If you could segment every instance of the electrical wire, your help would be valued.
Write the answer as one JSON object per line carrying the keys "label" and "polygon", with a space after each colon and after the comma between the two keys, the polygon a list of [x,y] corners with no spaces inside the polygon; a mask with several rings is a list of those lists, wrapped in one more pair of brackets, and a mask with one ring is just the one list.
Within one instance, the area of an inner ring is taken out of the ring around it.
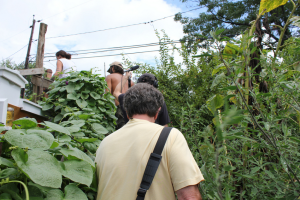
{"label": "electrical wire", "polygon": [[26,45],[20,49],[16,52],[6,58],[5,60],[14,55],[23,49],[28,46],[28,44]]}
{"label": "electrical wire", "polygon": [[[110,30],[116,29],[129,27],[134,26],[145,24],[153,23],[154,22],[165,19],[171,17],[175,16],[177,14],[173,14],[175,15],[172,15],[161,18],[151,21],[147,22],[143,22],[135,24],[128,25],[122,26],[111,28],[104,29],[100,30],[98,30],[87,32],[73,34],[65,35],[50,37],[49,37],[45,39],[50,39],[64,37],[75,36],[77,35],[88,34],[92,33],[105,31]],[[183,12],[179,12],[181,13],[185,13],[200,9],[203,7],[199,7],[201,8],[197,8]]]}
{"label": "electrical wire", "polygon": [[[105,57],[116,56],[123,55],[134,54],[145,53],[156,52],[161,50],[151,50],[153,51],[149,51],[135,52],[129,53],[115,54],[109,55],[95,56],[85,57],[81,57],[75,58],[77,57],[73,58],[72,56],[72,60],[75,59],[83,59],[92,58]],[[52,59],[54,60],[44,61],[45,62],[49,62],[54,61],[57,59]],[[174,50],[172,49],[166,49],[169,50]]]}
{"label": "electrical wire", "polygon": [[[106,48],[96,49],[95,51],[87,50],[69,51],[67,51],[73,55],[76,55],[89,54],[105,52],[121,50],[126,50],[130,49],[139,48],[150,47],[162,45],[159,42],[157,43],[153,43],[138,45],[126,46],[120,47],[116,47]],[[55,54],[56,53],[47,53],[47,55],[49,54],[53,54],[50,56],[46,56],[43,58],[56,57]],[[172,41],[174,42],[169,42],[163,44],[169,44],[180,43],[180,41]],[[82,51],[84,52],[81,52]],[[87,51],[89,52],[86,52]]]}

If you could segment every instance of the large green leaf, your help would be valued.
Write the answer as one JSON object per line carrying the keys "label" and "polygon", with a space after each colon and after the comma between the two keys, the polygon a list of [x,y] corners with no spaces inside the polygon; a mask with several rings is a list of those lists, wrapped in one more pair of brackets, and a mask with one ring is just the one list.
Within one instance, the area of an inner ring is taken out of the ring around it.
{"label": "large green leaf", "polygon": [[211,88],[213,88],[221,83],[225,80],[226,80],[226,77],[224,73],[220,73],[222,74],[218,74],[213,81],[212,86],[211,84]]}
{"label": "large green leaf", "polygon": [[15,120],[13,123],[13,124],[18,125],[20,125],[22,129],[26,129],[33,128],[37,126],[37,122],[36,119],[32,118],[22,118]]}
{"label": "large green leaf", "polygon": [[93,123],[91,126],[94,131],[98,134],[107,134],[109,131],[101,125],[96,123]]}
{"label": "large green leaf", "polygon": [[10,167],[15,167],[12,161],[9,160],[5,158],[1,157],[0,158],[0,167],[2,165]]}
{"label": "large green leaf", "polygon": [[54,104],[45,104],[42,106],[42,110],[45,111],[49,110],[49,109],[53,108]]}
{"label": "large green leaf", "polygon": [[5,169],[0,171],[0,179],[8,178],[9,176],[18,174],[19,173],[17,169],[13,168],[7,168]]}
{"label": "large green leaf", "polygon": [[74,125],[81,127],[81,126],[85,125],[85,120],[70,120],[72,121],[68,121],[68,122],[73,124]]}
{"label": "large green leaf", "polygon": [[[7,183],[0,187],[0,193],[6,193],[10,195],[4,195],[7,196],[11,196],[13,200],[23,200],[23,198],[21,198],[19,194],[19,190],[16,184],[14,183]],[[5,200],[7,199],[2,199]]]}
{"label": "large green leaf", "polygon": [[212,96],[206,103],[209,110],[213,113],[217,110],[215,109],[217,109],[223,106],[224,104],[224,97],[221,95],[217,94],[217,95]]}
{"label": "large green leaf", "polygon": [[77,96],[72,93],[71,93],[67,95],[67,99],[76,100],[78,99]]}
{"label": "large green leaf", "polygon": [[47,191],[53,190],[53,188],[41,186],[41,185],[33,183],[34,182],[29,182],[28,184],[29,186],[33,186],[39,188],[40,191],[45,195],[49,192]]}
{"label": "large green leaf", "polygon": [[[260,4],[259,13],[260,15],[260,13],[264,12],[263,14],[267,12],[269,12],[280,6],[281,6],[287,3],[289,1],[287,0],[261,0]],[[265,11],[264,10],[264,9],[266,9]]]}
{"label": "large green leaf", "polygon": [[70,132],[65,128],[57,124],[51,122],[45,121],[45,125],[50,128],[58,132],[64,133],[65,134],[70,135]]}
{"label": "large green leaf", "polygon": [[76,84],[74,83],[69,83],[66,87],[67,92],[69,93],[73,93],[75,90],[75,88]]}
{"label": "large green leaf", "polygon": [[81,108],[85,108],[88,104],[85,100],[79,99],[76,100],[77,105]]}
{"label": "large green leaf", "polygon": [[74,125],[73,126],[67,127],[66,128],[70,133],[77,132],[81,131],[80,130],[80,126]]}
{"label": "large green leaf", "polygon": [[11,144],[15,146],[17,146],[21,148],[38,149],[49,149],[52,144],[54,140],[54,138],[52,134],[46,131],[42,130],[28,129],[30,130],[18,129],[13,129],[8,131],[7,131],[5,135],[5,139]]}
{"label": "large green leaf", "polygon": [[60,149],[60,151],[64,156],[68,158],[69,156],[73,156],[81,160],[83,160],[87,162],[94,167],[95,165],[91,158],[83,152],[80,150],[76,148],[74,148],[70,146],[69,149],[65,149],[65,148]]}
{"label": "large green leaf", "polygon": [[96,100],[101,98],[101,96],[95,92],[91,92],[90,94],[92,98],[94,98]]}
{"label": "large green leaf", "polygon": [[64,167],[62,172],[63,176],[64,176],[70,179],[75,182],[80,183],[85,185],[90,186],[91,183],[93,178],[93,170],[90,164],[85,161],[81,160],[68,160],[64,162],[63,163]]}
{"label": "large green leaf", "polygon": [[[42,186],[56,188],[60,188],[62,181],[62,170],[60,165],[56,158],[44,151],[40,150],[28,150],[27,154],[26,152],[19,148],[12,151],[12,156],[16,162],[19,168],[34,182]],[[26,162],[26,155],[28,156],[28,160]]]}
{"label": "large green leaf", "polygon": [[47,194],[47,198],[46,196],[45,200],[64,200],[64,194],[61,190],[57,189],[54,189],[50,190]]}
{"label": "large green leaf", "polygon": [[62,191],[57,189],[51,190],[47,193],[47,198],[44,199],[47,200],[88,200],[88,199],[84,192],[75,185],[73,184],[69,184],[69,185],[65,187],[64,192],[65,190],[65,196],[64,193]]}
{"label": "large green leaf", "polygon": [[89,94],[87,93],[88,94],[85,93],[81,93],[81,98],[84,99],[88,99],[89,98]]}

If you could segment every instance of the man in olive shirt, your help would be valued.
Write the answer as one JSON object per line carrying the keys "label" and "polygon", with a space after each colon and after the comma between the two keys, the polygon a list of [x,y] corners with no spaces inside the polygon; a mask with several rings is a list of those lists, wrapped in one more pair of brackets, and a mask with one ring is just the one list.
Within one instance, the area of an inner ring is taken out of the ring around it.
{"label": "man in olive shirt", "polygon": [[[155,88],[148,84],[140,83],[132,87],[125,93],[124,100],[124,107],[130,120],[120,129],[105,138],[101,143],[97,151],[95,160],[97,169],[98,183],[98,191],[97,200],[136,200],[137,194],[144,172],[146,165],[161,132],[164,127],[154,123],[163,104],[163,95]],[[145,196],[145,200],[176,200],[175,194],[176,192],[178,200],[201,200],[201,196],[197,186],[204,179],[197,164],[194,159],[192,154],[182,133],[175,128],[172,128],[161,155],[162,159],[156,173],[151,186]]]}

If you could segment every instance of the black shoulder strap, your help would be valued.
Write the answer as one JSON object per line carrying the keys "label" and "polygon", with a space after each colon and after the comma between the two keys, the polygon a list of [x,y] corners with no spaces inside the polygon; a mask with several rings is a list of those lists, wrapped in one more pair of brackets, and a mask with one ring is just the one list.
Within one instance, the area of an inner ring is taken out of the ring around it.
{"label": "black shoulder strap", "polygon": [[131,79],[129,77],[128,82],[128,90],[131,86]]}
{"label": "black shoulder strap", "polygon": [[159,137],[153,152],[151,154],[149,159],[145,170],[144,173],[140,187],[137,193],[137,197],[136,200],[144,200],[147,190],[149,189],[151,185],[159,165],[162,157],[161,154],[162,152],[172,127],[164,127]]}

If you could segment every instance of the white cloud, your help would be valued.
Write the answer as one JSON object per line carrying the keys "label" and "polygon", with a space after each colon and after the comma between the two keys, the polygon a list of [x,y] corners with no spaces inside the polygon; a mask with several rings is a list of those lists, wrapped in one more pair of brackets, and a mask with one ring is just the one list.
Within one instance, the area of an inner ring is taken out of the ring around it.
{"label": "white cloud", "polygon": [[[0,15],[2,31],[0,33],[0,59],[5,58],[15,52],[28,43],[30,33],[30,29],[10,39],[2,41],[14,35],[30,26],[32,22],[32,14],[36,15],[35,20],[44,19],[43,22],[49,25],[46,37],[51,37],[92,31],[149,21],[172,15],[183,10],[178,7],[167,3],[163,0],[114,0],[110,1],[96,0],[63,0],[47,0],[49,1],[31,0],[26,1],[20,0],[1,1]],[[177,40],[183,37],[182,26],[179,22],[174,22],[172,17],[149,24],[146,24],[82,35],[50,39],[46,39],[45,53],[52,52],[54,53],[62,48],[66,51],[114,47],[158,42],[154,29],[160,30],[164,29],[171,39]],[[105,57],[86,59],[73,59],[79,70],[88,70],[93,67],[98,67],[102,69],[105,61],[107,67],[109,63],[117,60],[121,61],[122,56]],[[154,57],[159,55],[157,51],[152,53],[134,54],[128,56],[133,61],[142,61],[154,63]],[[158,46],[101,53],[96,55],[104,55],[154,50],[158,49]],[[26,47],[12,58],[16,63],[22,62],[25,58],[26,52]],[[56,61],[49,62],[45,62],[45,67],[55,70]],[[38,39],[39,23],[36,24],[34,39]],[[32,55],[36,52],[36,41],[32,47]],[[94,56],[95,54],[88,54],[80,56]],[[63,13],[53,16],[61,11]]]}

